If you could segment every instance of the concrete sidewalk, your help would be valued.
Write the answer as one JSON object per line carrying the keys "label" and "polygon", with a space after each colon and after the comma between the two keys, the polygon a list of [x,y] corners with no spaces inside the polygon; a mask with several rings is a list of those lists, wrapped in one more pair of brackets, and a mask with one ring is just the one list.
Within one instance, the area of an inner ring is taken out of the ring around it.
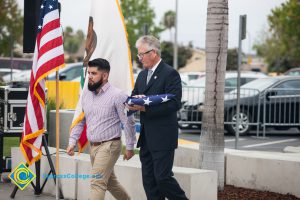
{"label": "concrete sidewalk", "polygon": [[[34,195],[34,191],[32,191],[28,189],[25,188],[23,191],[19,189],[16,194],[15,198],[13,199],[18,200],[33,200],[37,199],[42,200],[53,200],[57,199],[55,197],[44,194],[38,195]],[[9,200],[10,198],[10,196],[15,186],[14,184],[10,183],[6,183],[0,182],[0,200]]]}

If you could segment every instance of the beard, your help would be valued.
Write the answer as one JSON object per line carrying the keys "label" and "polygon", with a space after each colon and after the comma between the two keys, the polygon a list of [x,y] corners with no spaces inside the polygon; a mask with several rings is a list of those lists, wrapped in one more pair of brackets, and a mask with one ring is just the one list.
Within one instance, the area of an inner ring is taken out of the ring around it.
{"label": "beard", "polygon": [[99,80],[99,81],[93,84],[94,83],[88,83],[88,89],[93,92],[97,90],[99,88],[100,88],[103,82],[103,80]]}

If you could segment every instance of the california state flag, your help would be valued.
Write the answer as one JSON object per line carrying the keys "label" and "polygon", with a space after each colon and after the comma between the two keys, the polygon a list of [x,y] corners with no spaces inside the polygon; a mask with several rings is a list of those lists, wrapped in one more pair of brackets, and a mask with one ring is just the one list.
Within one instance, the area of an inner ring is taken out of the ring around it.
{"label": "california state flag", "polygon": [[[92,0],[91,11],[89,22],[85,56],[84,61],[84,66],[87,66],[88,61],[97,58],[103,58],[109,61],[111,67],[109,81],[111,84],[119,88],[129,95],[133,87],[133,77],[131,59],[131,54],[127,39],[127,34],[123,15],[118,0]],[[81,103],[81,95],[80,97],[70,130],[71,129],[84,118],[84,114]],[[82,152],[87,143],[86,130],[87,123],[78,142],[79,152]],[[87,78],[84,82],[83,90],[87,89]]]}

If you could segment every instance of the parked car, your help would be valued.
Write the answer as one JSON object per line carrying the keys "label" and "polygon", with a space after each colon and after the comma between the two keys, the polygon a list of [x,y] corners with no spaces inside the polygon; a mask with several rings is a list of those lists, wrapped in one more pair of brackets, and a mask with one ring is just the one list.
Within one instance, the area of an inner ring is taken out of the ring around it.
{"label": "parked car", "polygon": [[[22,71],[17,69],[4,68],[0,68],[0,79],[3,79],[0,81],[6,82],[10,81],[10,77],[11,71],[14,75],[14,73],[18,73]],[[9,79],[5,78],[3,77],[9,77]],[[7,76],[8,75],[10,76]]]}
{"label": "parked car", "polygon": [[[23,82],[29,82],[30,80],[31,70],[21,70],[23,71],[18,71],[13,73],[12,76],[12,81]],[[9,82],[11,81],[11,77],[10,73],[2,77],[4,82]]]}
{"label": "parked car", "polygon": [[[72,81],[77,78],[80,82],[80,78],[82,71],[83,66],[82,63],[70,63],[72,64],[68,64],[63,68],[59,70],[59,80],[62,81]],[[24,71],[18,70],[14,70],[13,77],[12,81],[21,81],[26,82],[30,81],[31,70],[22,70]],[[2,77],[4,82],[9,82],[10,80],[10,73],[5,73],[7,74]],[[55,80],[56,78],[56,73],[54,72],[49,75],[47,80]],[[1,73],[1,68],[0,70],[0,75]]]}
{"label": "parked car", "polygon": [[[263,73],[257,72],[248,71],[246,72],[241,72],[241,77],[240,81],[241,85],[243,85],[258,78],[263,78],[268,76]],[[225,87],[229,89],[236,88],[237,86],[237,77],[238,75],[236,71],[227,71],[225,75]],[[204,74],[201,78],[189,81],[189,85],[192,86],[205,87],[205,76]]]}
{"label": "parked car", "polygon": [[[72,64],[67,64],[65,67],[60,70],[59,71],[59,80],[62,81],[71,81],[81,76],[83,65],[82,63],[70,63]],[[56,72],[52,73],[48,76],[48,80],[55,80],[56,78]]]}
{"label": "parked car", "polygon": [[1,77],[5,75],[12,73],[11,72],[15,73],[16,72],[21,72],[21,70],[17,69],[4,68],[0,68],[0,75]]}
{"label": "parked car", "polygon": [[205,76],[205,72],[182,72],[184,73],[180,73],[181,80],[187,84],[189,85],[189,82],[193,80],[196,80],[200,78]]}
{"label": "parked car", "polygon": [[[285,129],[293,127],[300,127],[300,77],[279,76],[277,77],[273,77],[258,79],[242,86],[240,98],[240,115],[241,123],[239,127],[239,132],[242,136],[246,134],[256,125],[264,123],[271,127],[279,129]],[[225,95],[224,108],[225,129],[231,134],[235,134],[236,120],[237,117],[236,112],[236,95],[237,91],[233,90]],[[203,104],[192,106],[185,106],[181,111],[182,120],[196,122],[189,125],[192,127],[197,124],[202,120],[202,110]]]}
{"label": "parked car", "polygon": [[292,68],[285,72],[284,75],[289,76],[300,76],[300,67],[298,68]]}
{"label": "parked car", "polygon": [[[204,92],[206,79],[204,75],[203,77],[200,78],[195,80],[191,80],[188,84],[189,87],[187,87],[183,88],[182,103],[182,104],[189,105],[197,105],[203,102],[204,100]],[[225,75],[225,93],[233,90],[236,89],[237,85],[237,76],[238,76],[237,72],[232,71],[228,71]],[[240,84],[241,86],[249,82],[259,78],[264,78],[269,76],[259,72],[254,72],[248,71],[250,72],[241,72],[240,80]]]}

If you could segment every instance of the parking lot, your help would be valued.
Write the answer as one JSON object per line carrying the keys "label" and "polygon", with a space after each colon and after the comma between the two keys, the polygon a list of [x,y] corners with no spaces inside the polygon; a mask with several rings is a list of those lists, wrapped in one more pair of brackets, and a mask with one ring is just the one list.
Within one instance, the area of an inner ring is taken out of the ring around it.
{"label": "parking lot", "polygon": [[[258,79],[251,81],[241,87],[240,91],[226,87],[225,86],[224,101],[224,123],[226,131],[232,135],[235,133],[237,121],[239,123],[238,127],[240,135],[247,135],[250,131],[257,130],[257,135],[259,128],[263,130],[264,137],[266,133],[265,128],[272,127],[278,130],[287,130],[290,128],[300,128],[300,118],[299,114],[300,104],[300,81],[299,77],[279,76]],[[202,121],[202,113],[205,113],[205,87],[189,86],[183,88],[182,107],[178,113],[178,119],[181,130],[200,129]],[[240,96],[239,107],[239,114],[237,114],[237,96]]]}
{"label": "parking lot", "polygon": [[[296,129],[291,129],[284,131],[279,131],[272,129],[268,129],[267,135],[264,139],[261,134],[260,137],[256,137],[256,132],[254,131],[250,132],[250,134],[246,136],[240,136],[238,143],[238,149],[243,150],[251,150],[275,152],[283,152],[284,148],[288,146],[300,146],[300,132]],[[200,139],[200,135],[199,131],[191,131],[185,130],[180,132],[179,137],[181,139],[198,143]],[[225,148],[235,149],[235,136],[225,136]]]}

